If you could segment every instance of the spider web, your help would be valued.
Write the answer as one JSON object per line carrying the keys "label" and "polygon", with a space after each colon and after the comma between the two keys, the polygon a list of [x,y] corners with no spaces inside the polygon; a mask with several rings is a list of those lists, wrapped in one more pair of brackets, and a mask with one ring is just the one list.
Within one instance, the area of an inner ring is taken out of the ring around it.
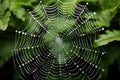
{"label": "spider web", "polygon": [[106,53],[103,49],[99,48],[94,48],[93,45],[93,41],[96,39],[100,32],[104,30],[104,28],[101,28],[97,23],[97,21],[94,16],[97,13],[93,12],[93,13],[89,11],[87,7],[88,3],[85,4],[87,5],[82,5],[79,3],[75,1],[69,2],[66,3],[59,0],[56,3],[48,6],[44,5],[41,0],[38,6],[33,10],[32,11],[28,10],[29,16],[29,20],[28,24],[25,28],[25,29],[20,31],[16,30],[15,43],[15,49],[13,50],[14,62],[15,67],[17,72],[21,79],[26,79],[31,76],[35,80],[87,80],[96,80],[100,79],[104,70],[99,65],[103,55]]}

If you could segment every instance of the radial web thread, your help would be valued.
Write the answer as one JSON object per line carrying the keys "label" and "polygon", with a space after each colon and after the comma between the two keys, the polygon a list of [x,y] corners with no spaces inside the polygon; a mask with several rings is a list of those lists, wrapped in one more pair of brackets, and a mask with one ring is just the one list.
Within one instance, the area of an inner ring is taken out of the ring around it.
{"label": "radial web thread", "polygon": [[87,7],[88,3],[85,4],[87,5],[82,5],[79,3],[75,1],[67,3],[58,0],[56,3],[48,6],[44,5],[41,0],[39,4],[33,11],[27,10],[29,15],[29,20],[28,24],[25,28],[24,30],[16,30],[15,43],[15,48],[13,51],[14,62],[15,68],[17,72],[21,79],[25,80],[30,76],[32,76],[33,80],[96,80],[100,79],[104,70],[99,65],[101,61],[103,56],[106,52],[103,49],[99,48],[94,48],[93,46],[93,42],[102,31],[104,31],[104,28],[102,28],[98,25],[96,20],[94,16],[97,13],[93,12],[93,13],[89,11]]}

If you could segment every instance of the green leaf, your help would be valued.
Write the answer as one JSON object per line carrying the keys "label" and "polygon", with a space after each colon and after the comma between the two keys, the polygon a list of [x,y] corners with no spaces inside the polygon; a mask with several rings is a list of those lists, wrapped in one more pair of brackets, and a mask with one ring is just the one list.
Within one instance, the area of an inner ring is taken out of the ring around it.
{"label": "green leaf", "polygon": [[75,0],[78,2],[83,2],[81,1],[90,2],[96,2],[98,0]]}
{"label": "green leaf", "polygon": [[102,9],[114,9],[118,7],[119,5],[120,0],[99,0],[99,2],[101,6]]}
{"label": "green leaf", "polygon": [[10,14],[11,16],[10,12],[6,12],[4,15],[3,14],[1,18],[0,16],[0,30],[4,30],[3,31],[7,29],[9,20],[10,20]]}
{"label": "green leaf", "polygon": [[26,16],[25,18],[26,15],[26,12],[24,8],[21,7],[21,5],[17,5],[17,3],[13,2],[12,1],[10,8],[11,11],[20,19],[24,21],[25,21]]}
{"label": "green leaf", "polygon": [[36,0],[12,0],[12,2],[10,4],[10,8],[9,8],[17,17],[18,18],[22,20],[23,21],[25,21],[26,17],[26,11],[24,7],[22,6],[31,6],[31,3],[35,1]]}
{"label": "green leaf", "polygon": [[107,29],[106,34],[104,34],[100,35],[98,39],[94,41],[94,47],[97,47],[105,45],[113,41],[117,41],[115,40],[120,41],[120,30],[117,31],[117,30],[110,31],[108,30]]}
{"label": "green leaf", "polygon": [[111,19],[112,21],[113,15],[110,11],[100,11],[102,12],[98,12],[95,16],[97,20],[97,23],[101,26],[109,27],[110,23]]}
{"label": "green leaf", "polygon": [[10,0],[2,0],[4,1],[0,1],[0,15],[2,15],[9,6],[10,4]]}
{"label": "green leaf", "polygon": [[11,0],[11,2],[17,4],[17,5],[21,5],[22,7],[22,5],[27,6],[31,6],[31,2],[32,3],[37,0]]}
{"label": "green leaf", "polygon": [[[98,28],[100,28],[104,26],[105,27],[109,27],[110,26],[110,22],[114,16],[115,14],[116,13],[112,13],[112,12],[108,10],[103,10],[105,11],[100,11],[96,12],[96,14],[94,16],[93,13],[94,12],[88,12],[89,15],[93,15],[93,16],[90,18],[95,19],[96,23],[95,22],[94,26],[98,26]],[[85,18],[87,18],[86,16]],[[84,17],[84,16],[83,15],[83,17]]]}

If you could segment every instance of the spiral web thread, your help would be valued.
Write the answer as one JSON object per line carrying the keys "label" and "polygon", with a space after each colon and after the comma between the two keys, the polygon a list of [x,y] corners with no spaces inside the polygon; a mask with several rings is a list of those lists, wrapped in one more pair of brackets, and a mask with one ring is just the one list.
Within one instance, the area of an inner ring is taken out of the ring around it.
{"label": "spiral web thread", "polygon": [[[96,19],[94,18],[95,12],[91,14],[88,10],[87,7],[88,3],[85,4],[87,5],[82,5],[79,3],[75,1],[67,3],[61,1],[57,1],[55,4],[48,6],[43,5],[42,1],[40,1],[39,5],[32,11],[28,10],[29,16],[29,22],[25,29],[21,31],[16,30],[15,45],[15,49],[13,50],[14,62],[15,67],[20,78],[26,80],[30,75],[35,80],[96,80],[100,79],[104,70],[99,65],[102,58],[102,57],[106,52],[103,51],[103,49],[93,48],[93,41],[96,39],[100,32],[104,30],[104,28],[101,28],[97,23]],[[53,42],[54,44],[53,45],[49,42]],[[69,46],[66,47],[67,43]]]}

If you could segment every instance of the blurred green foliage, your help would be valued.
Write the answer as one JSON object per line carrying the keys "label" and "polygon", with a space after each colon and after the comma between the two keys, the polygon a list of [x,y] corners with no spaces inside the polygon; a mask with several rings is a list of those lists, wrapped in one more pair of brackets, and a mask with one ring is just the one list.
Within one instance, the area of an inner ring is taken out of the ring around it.
{"label": "blurred green foliage", "polygon": [[[102,66],[106,68],[106,69],[115,61],[119,64],[120,64],[120,58],[119,60],[120,54],[120,42],[119,44],[120,38],[120,0],[75,0],[82,3],[87,2],[89,3],[88,7],[90,11],[92,11],[96,12],[95,18],[97,19],[97,24],[98,22],[99,27],[106,27],[105,30],[106,30],[105,33],[100,35],[98,39],[94,41],[94,46],[96,47],[105,46],[105,50],[109,53],[105,55],[105,62],[103,62],[104,65]],[[12,57],[12,53],[9,51],[13,49],[14,45],[14,33],[13,31],[17,29],[22,29],[26,25],[25,21],[27,18],[27,9],[32,9],[36,6],[38,5],[39,0],[0,0],[0,67],[1,67]],[[56,2],[56,0],[43,0],[43,1],[45,5],[49,5]],[[70,0],[61,0],[67,2],[72,1]],[[119,70],[120,69],[120,65],[117,66],[119,66]],[[59,26],[58,24],[54,24],[54,25],[58,25]],[[107,76],[107,71],[106,74]],[[116,44],[113,44],[114,43]],[[111,45],[112,44],[114,45]]]}
{"label": "blurred green foliage", "polygon": [[111,31],[107,30],[105,34],[101,35],[100,35],[98,40],[95,40],[95,43],[97,43],[93,45],[98,46],[100,46],[108,44],[110,42],[116,41],[114,40],[120,41],[120,30],[115,30]]}

